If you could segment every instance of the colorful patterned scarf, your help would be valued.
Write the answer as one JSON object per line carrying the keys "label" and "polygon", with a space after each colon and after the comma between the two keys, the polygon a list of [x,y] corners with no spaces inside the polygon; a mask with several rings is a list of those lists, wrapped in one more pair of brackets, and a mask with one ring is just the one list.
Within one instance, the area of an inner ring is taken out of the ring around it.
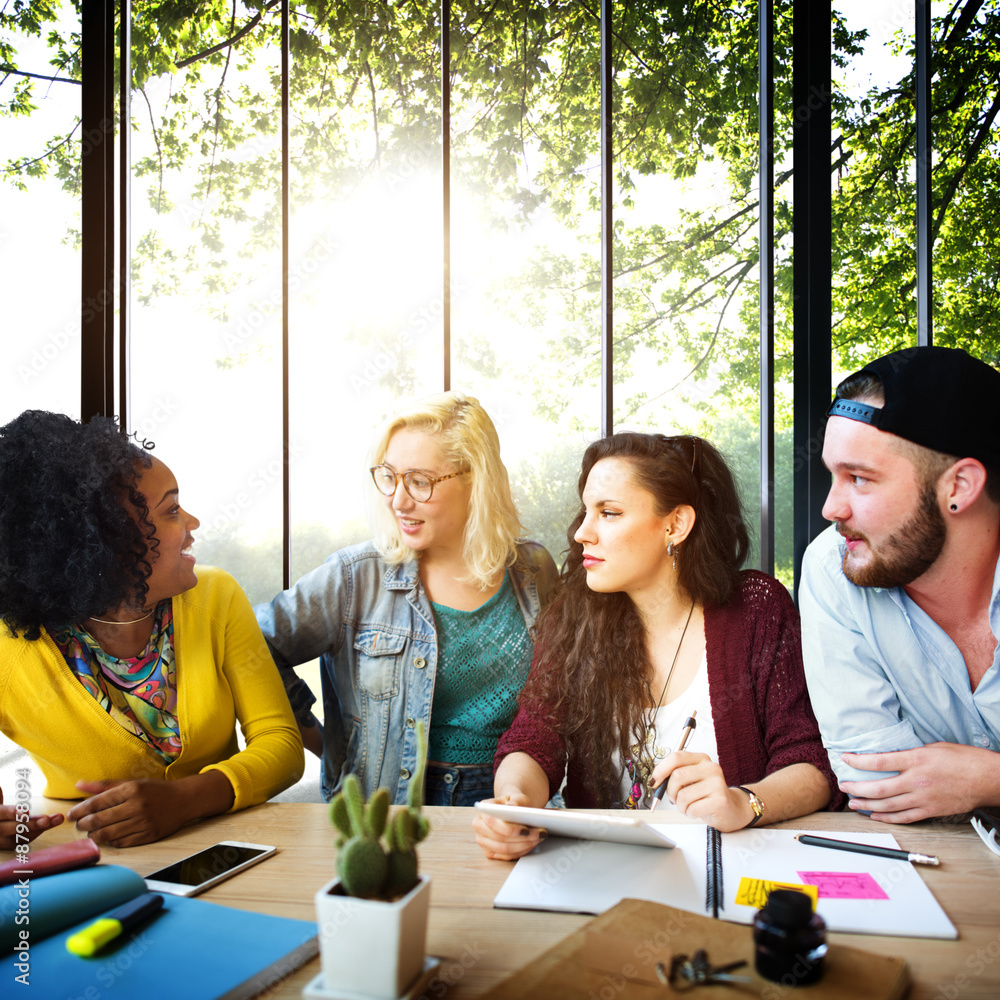
{"label": "colorful patterned scarf", "polygon": [[144,740],[167,764],[175,759],[182,749],[176,710],[177,701],[174,658],[172,602],[168,599],[157,604],[150,641],[138,657],[118,659],[105,652],[88,632],[74,625],[51,634],[70,668],[83,686],[120,726]]}

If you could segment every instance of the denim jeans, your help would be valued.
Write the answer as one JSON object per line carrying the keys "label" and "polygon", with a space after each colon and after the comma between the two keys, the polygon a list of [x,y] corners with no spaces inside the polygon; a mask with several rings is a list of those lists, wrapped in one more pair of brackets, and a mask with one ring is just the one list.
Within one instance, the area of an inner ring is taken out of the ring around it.
{"label": "denim jeans", "polygon": [[473,806],[475,802],[493,797],[493,765],[489,765],[454,768],[428,764],[425,785],[425,804],[429,806]]}

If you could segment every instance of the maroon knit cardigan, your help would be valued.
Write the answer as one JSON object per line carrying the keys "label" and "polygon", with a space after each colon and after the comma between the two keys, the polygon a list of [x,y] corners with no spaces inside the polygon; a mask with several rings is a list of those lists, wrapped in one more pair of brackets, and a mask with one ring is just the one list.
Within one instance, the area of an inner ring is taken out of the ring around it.
{"label": "maroon knit cardigan", "polygon": [[[799,616],[785,588],[774,578],[755,570],[742,571],[737,589],[729,601],[721,607],[706,607],[704,613],[709,691],[720,767],[729,786],[749,784],[794,763],[812,763],[822,772],[831,790],[829,809],[843,809],[847,797],[839,792],[808,696],[802,663]],[[511,725],[498,742],[493,769],[510,753],[521,751],[533,757],[548,775],[550,796],[556,794],[566,776],[563,797],[568,807],[596,807],[592,778],[593,761],[573,759],[567,763],[563,738],[545,723],[544,715],[523,700]]]}

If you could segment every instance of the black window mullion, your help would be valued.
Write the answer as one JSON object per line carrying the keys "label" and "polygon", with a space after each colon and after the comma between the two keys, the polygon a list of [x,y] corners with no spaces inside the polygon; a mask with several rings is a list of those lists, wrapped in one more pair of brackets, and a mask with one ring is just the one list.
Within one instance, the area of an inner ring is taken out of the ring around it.
{"label": "black window mullion", "polygon": [[120,264],[118,272],[119,306],[119,369],[118,373],[119,395],[118,415],[122,428],[130,427],[131,414],[130,300],[131,290],[130,274],[131,266],[131,135],[130,119],[131,69],[131,0],[120,0],[119,79],[119,256]]}
{"label": "black window mullion", "polygon": [[773,38],[774,23],[773,0],[760,0],[758,42],[759,98],[758,136],[759,142],[759,268],[760,423],[759,428],[760,452],[760,508],[759,569],[773,575],[775,556],[774,523],[774,266],[773,245],[774,223],[773,156]]}
{"label": "black window mullion", "polygon": [[932,307],[932,252],[931,205],[932,152],[931,119],[931,0],[915,0],[916,43],[915,48],[916,98],[916,280],[917,318],[917,342],[921,347],[933,344]]}
{"label": "black window mullion", "polygon": [[832,368],[831,303],[831,117],[832,13],[830,0],[793,0],[793,230],[794,454],[794,572],[797,591],[802,557],[808,544],[825,526],[821,510],[830,481],[821,459],[823,418],[831,395]]}
{"label": "black window mullion", "polygon": [[281,142],[282,274],[282,478],[282,589],[289,589],[291,581],[290,558],[290,457],[289,328],[290,181],[289,131],[290,113],[290,0],[284,0],[281,10]]}
{"label": "black window mullion", "polygon": [[613,166],[612,129],[613,117],[612,94],[613,70],[612,35],[613,0],[601,0],[600,17],[600,85],[601,208],[601,435],[607,436],[613,433],[614,416],[613,411],[613,271],[614,267],[613,248]]}
{"label": "black window mullion", "polygon": [[450,176],[451,130],[450,102],[451,98],[450,75],[450,38],[451,6],[450,0],[441,0],[441,67],[442,163],[442,225],[443,229],[442,288],[443,352],[443,390],[448,391],[451,387],[451,237],[450,212],[451,206],[451,180]]}
{"label": "black window mullion", "polygon": [[114,145],[114,52],[115,0],[83,0],[81,11],[82,56],[81,135],[81,242],[82,246],[81,319],[81,416],[85,421],[96,415],[113,416],[115,407],[114,392],[114,293],[116,285],[114,265],[114,196],[115,174]]}

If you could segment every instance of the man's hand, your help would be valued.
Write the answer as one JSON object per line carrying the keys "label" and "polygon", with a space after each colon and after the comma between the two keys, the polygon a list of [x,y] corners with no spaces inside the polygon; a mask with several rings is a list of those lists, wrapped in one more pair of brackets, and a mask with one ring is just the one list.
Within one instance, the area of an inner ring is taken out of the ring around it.
{"label": "man's hand", "polygon": [[[21,815],[21,824],[18,821],[17,805],[3,805],[3,792],[0,788],[0,850],[14,850],[17,844],[29,842],[46,830],[59,825],[63,822],[64,818],[63,814],[41,814],[28,817],[27,823],[23,824],[23,811]],[[25,825],[27,830],[18,830],[19,825]],[[18,840],[19,831],[22,839]]]}
{"label": "man's hand", "polygon": [[93,840],[116,847],[127,847],[150,843],[169,835],[191,820],[224,812],[233,803],[233,789],[227,777],[219,770],[211,770],[174,781],[148,779],[98,782],[78,781],[76,787],[91,796],[72,807],[65,816]]}
{"label": "man's hand", "polygon": [[1000,804],[1000,754],[993,751],[959,744],[939,742],[909,750],[871,754],[844,753],[842,758],[846,764],[861,770],[899,772],[896,776],[873,780],[840,782],[840,788],[850,796],[849,809],[871,812],[871,818],[890,823],[905,824],[929,818],[967,813],[980,806]]}

